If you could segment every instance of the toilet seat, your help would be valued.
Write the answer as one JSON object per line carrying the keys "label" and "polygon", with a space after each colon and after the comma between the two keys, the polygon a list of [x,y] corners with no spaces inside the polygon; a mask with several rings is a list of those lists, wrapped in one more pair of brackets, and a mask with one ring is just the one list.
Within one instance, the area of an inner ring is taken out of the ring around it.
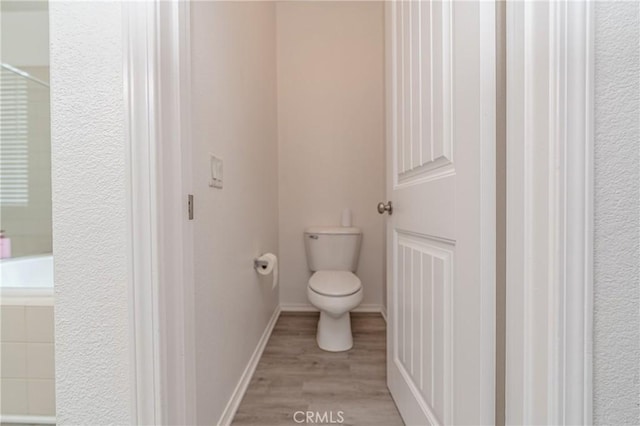
{"label": "toilet seat", "polygon": [[356,275],[349,271],[316,271],[309,280],[309,288],[316,293],[321,295],[335,297],[348,296],[354,294],[359,291],[362,287],[361,281]]}

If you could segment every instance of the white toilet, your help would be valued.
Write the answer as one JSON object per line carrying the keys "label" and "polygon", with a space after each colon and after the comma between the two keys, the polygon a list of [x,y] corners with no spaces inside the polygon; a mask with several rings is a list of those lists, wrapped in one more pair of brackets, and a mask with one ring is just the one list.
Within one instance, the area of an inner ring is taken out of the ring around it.
{"label": "white toilet", "polygon": [[359,305],[363,299],[363,291],[361,281],[354,273],[357,269],[362,233],[360,229],[351,227],[306,228],[304,235],[308,265],[310,270],[314,272],[308,283],[307,290],[309,302],[320,310],[320,317],[317,330],[317,343],[321,349],[334,352],[345,351],[351,349],[353,345],[350,317],[350,311]]}

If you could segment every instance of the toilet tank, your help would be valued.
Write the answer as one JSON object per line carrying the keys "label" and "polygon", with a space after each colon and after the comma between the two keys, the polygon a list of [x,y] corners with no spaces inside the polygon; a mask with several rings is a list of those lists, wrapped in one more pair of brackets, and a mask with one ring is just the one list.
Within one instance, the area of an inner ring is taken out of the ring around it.
{"label": "toilet tank", "polygon": [[360,228],[348,227],[313,227],[305,230],[304,236],[307,261],[310,270],[314,272],[320,270],[342,270],[355,272],[358,264],[362,234]]}

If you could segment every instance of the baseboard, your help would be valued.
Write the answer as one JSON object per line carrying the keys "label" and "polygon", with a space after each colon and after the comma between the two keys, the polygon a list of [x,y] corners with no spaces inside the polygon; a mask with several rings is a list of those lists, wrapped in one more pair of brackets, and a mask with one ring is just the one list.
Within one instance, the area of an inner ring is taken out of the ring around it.
{"label": "baseboard", "polygon": [[385,322],[386,324],[387,322],[387,310],[385,306],[383,305],[381,306],[381,310],[380,312]]}
{"label": "baseboard", "polygon": [[[293,303],[289,304],[281,304],[280,307],[282,312],[318,312],[317,308],[310,304],[300,303]],[[373,313],[381,313],[383,317],[386,321],[386,311],[384,310],[384,306],[377,304],[362,304],[350,312]]]}
{"label": "baseboard", "polygon": [[275,310],[264,331],[240,379],[217,424],[220,426],[230,425],[233,420],[250,382],[273,330],[282,310],[279,305]]}

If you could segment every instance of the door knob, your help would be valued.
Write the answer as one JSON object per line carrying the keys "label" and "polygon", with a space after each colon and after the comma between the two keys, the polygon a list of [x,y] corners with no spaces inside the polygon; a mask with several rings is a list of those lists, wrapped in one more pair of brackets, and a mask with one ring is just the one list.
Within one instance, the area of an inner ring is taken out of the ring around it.
{"label": "door knob", "polygon": [[390,216],[393,212],[393,208],[391,200],[385,204],[384,202],[380,202],[377,207],[377,210],[379,214],[383,214],[387,211]]}

